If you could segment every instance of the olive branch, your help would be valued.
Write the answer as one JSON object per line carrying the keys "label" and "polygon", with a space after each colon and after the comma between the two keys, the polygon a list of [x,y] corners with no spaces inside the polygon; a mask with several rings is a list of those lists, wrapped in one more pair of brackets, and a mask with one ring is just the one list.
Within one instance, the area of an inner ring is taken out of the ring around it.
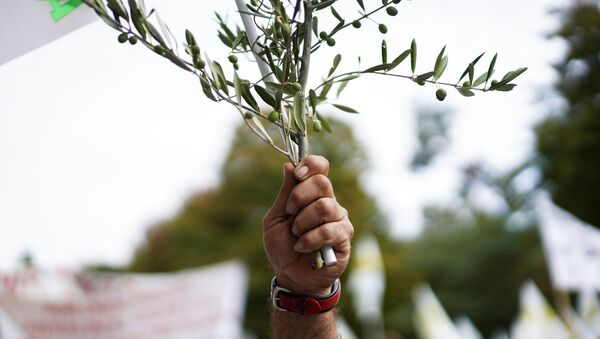
{"label": "olive branch", "polygon": [[[445,45],[441,50],[431,70],[423,73],[417,73],[417,42],[413,39],[410,46],[393,59],[389,58],[385,38],[381,43],[381,63],[363,69],[342,73],[335,73],[342,60],[342,53],[334,57],[330,70],[320,83],[311,87],[308,83],[311,56],[323,46],[335,46],[334,36],[351,26],[356,29],[361,28],[365,21],[374,23],[381,34],[385,35],[388,31],[387,25],[373,20],[372,15],[384,10],[391,18],[399,13],[395,6],[402,0],[382,1],[381,5],[367,10],[363,0],[357,0],[357,17],[348,21],[333,7],[339,0],[235,0],[244,26],[230,27],[217,12],[218,38],[231,50],[227,58],[232,70],[226,73],[222,64],[206,55],[202,58],[200,47],[193,33],[186,29],[184,43],[179,42],[155,9],[147,10],[143,0],[128,0],[126,5],[120,0],[83,0],[104,22],[119,32],[118,42],[135,44],[139,42],[182,69],[198,77],[204,95],[212,101],[229,103],[237,110],[250,130],[265,143],[297,165],[308,153],[308,133],[310,124],[314,132],[326,131],[332,132],[328,120],[318,112],[325,103],[347,113],[358,113],[355,109],[329,100],[331,89],[336,86],[336,99],[350,82],[366,74],[404,78],[421,85],[429,83],[436,86],[436,98],[441,101],[448,95],[444,87],[455,88],[462,96],[473,97],[475,92],[510,91],[516,86],[513,81],[527,69],[523,68],[508,72],[500,80],[491,80],[496,68],[497,54],[492,58],[486,71],[475,77],[475,67],[485,54],[479,55],[469,63],[456,83],[440,81],[449,63]],[[252,55],[263,77],[251,81],[240,76],[239,71],[238,55]],[[334,252],[330,249],[321,250],[322,257],[313,255],[313,266],[317,268],[335,263]],[[317,13],[321,15],[332,15],[338,23],[328,31],[320,29]],[[399,74],[392,72],[408,58],[412,74]],[[264,125],[271,124],[279,131],[280,140],[276,143]],[[270,108],[266,112],[262,111],[256,96]]]}

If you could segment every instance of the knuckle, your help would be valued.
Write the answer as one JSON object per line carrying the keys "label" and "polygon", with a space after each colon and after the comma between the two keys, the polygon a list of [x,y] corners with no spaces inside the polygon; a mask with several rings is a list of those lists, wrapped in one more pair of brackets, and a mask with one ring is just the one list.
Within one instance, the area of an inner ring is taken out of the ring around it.
{"label": "knuckle", "polygon": [[353,239],[355,232],[354,228],[351,222],[349,221],[347,221],[348,228],[349,234],[349,239]]}
{"label": "knuckle", "polygon": [[320,198],[322,199],[317,200],[315,204],[315,207],[317,211],[320,215],[325,216],[331,214],[331,213],[333,209],[332,203],[330,199],[324,198]]}
{"label": "knuckle", "polygon": [[332,193],[333,191],[332,186],[330,181],[325,175],[319,174],[314,177],[314,183],[317,188],[322,195],[328,195]]}
{"label": "knuckle", "polygon": [[337,228],[331,227],[323,227],[320,233],[320,237],[323,243],[333,243],[337,237],[338,236],[338,232]]}
{"label": "knuckle", "polygon": [[290,193],[289,198],[289,200],[292,204],[297,205],[301,203],[302,199],[302,195],[298,190],[294,190]]}
{"label": "knuckle", "polygon": [[329,162],[328,161],[325,157],[321,156],[313,155],[309,155],[304,161],[306,165],[314,171],[322,172],[327,170],[329,166]]}

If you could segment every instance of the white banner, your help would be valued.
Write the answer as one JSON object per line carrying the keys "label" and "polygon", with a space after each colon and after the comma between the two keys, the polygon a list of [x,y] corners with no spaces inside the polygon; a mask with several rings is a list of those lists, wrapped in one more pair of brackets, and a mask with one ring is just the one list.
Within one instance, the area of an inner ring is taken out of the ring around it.
{"label": "white banner", "polygon": [[232,262],[200,269],[171,274],[83,274],[68,272],[51,272],[31,270],[14,274],[0,275],[0,306],[13,321],[31,338],[67,339],[152,338],[221,338],[226,339],[242,337],[242,324],[247,284],[247,274],[243,264]]}
{"label": "white banner", "polygon": [[533,282],[528,282],[523,285],[520,292],[520,309],[518,318],[513,326],[510,338],[513,339],[570,339],[571,336],[567,328]]}
{"label": "white banner", "polygon": [[463,339],[461,334],[445,311],[434,293],[428,285],[421,285],[414,290],[413,295],[413,299],[415,306],[415,324],[421,339],[437,339],[441,338],[448,339]]}
{"label": "white banner", "polygon": [[[81,0],[2,0],[0,4],[0,48],[0,65],[61,37],[97,19],[97,15],[85,5],[81,5]],[[58,22],[54,21],[60,18],[64,20]],[[68,54],[65,58],[65,64],[68,60]]]}
{"label": "white banner", "polygon": [[537,210],[540,222],[540,229],[550,273],[555,289],[562,290],[572,290],[591,289],[600,290],[600,230],[584,223],[552,204],[547,197],[541,196],[537,202]]}

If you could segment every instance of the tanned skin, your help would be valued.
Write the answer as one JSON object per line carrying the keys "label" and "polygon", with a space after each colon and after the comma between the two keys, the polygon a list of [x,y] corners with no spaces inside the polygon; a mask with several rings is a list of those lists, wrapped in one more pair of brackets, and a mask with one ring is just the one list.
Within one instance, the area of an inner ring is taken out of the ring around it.
{"label": "tanned skin", "polygon": [[[318,156],[308,156],[295,167],[289,162],[284,165],[284,177],[280,191],[273,205],[263,218],[263,238],[266,255],[271,265],[279,285],[299,294],[318,298],[329,294],[334,281],[342,275],[346,268],[350,257],[351,241],[354,231],[346,210],[335,199],[334,191],[328,176],[329,164],[325,158]],[[272,315],[273,338],[338,338],[336,327],[336,319],[334,311],[308,316],[273,310]],[[316,270],[311,267],[311,254],[324,246],[333,246],[338,263]]]}

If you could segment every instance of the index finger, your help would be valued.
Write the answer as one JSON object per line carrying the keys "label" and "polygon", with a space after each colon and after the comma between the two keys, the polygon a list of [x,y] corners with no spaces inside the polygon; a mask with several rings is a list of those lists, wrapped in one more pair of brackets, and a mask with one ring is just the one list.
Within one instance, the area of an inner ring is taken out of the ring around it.
{"label": "index finger", "polygon": [[322,174],[326,176],[328,175],[329,163],[327,159],[321,156],[309,155],[299,163],[294,172],[294,176],[300,181],[302,181],[308,178],[317,174]]}

